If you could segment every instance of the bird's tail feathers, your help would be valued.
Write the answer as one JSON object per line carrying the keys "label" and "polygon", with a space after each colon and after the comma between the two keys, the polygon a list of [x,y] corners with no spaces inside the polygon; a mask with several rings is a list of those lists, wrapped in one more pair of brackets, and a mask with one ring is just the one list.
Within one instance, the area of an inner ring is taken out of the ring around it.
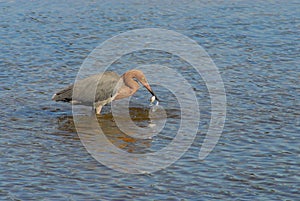
{"label": "bird's tail feathers", "polygon": [[70,86],[56,93],[52,96],[52,100],[57,101],[69,102],[72,101],[72,95],[73,89],[73,85]]}

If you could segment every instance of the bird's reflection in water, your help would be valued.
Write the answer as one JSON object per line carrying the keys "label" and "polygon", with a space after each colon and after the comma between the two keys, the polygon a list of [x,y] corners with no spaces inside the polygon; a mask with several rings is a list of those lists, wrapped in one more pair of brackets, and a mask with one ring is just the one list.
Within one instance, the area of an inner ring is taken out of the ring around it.
{"label": "bird's reflection in water", "polygon": [[[96,115],[96,119],[94,114],[88,115],[84,115],[76,116],[76,119],[72,116],[62,116],[58,117],[58,129],[68,132],[73,133],[79,131],[81,140],[85,142],[94,141],[100,140],[96,137],[100,135],[99,131],[100,127],[104,135],[113,145],[130,153],[142,153],[149,152],[149,149],[151,146],[152,139],[140,139],[134,138],[122,132],[118,127],[111,112],[105,113],[107,114]],[[129,110],[131,119],[137,126],[141,127],[145,127],[149,125],[150,120],[148,116],[150,110],[142,108],[130,108]],[[99,151],[101,151],[101,147],[93,147]],[[129,119],[124,118],[124,122]],[[76,121],[76,128],[74,122],[74,121]]]}

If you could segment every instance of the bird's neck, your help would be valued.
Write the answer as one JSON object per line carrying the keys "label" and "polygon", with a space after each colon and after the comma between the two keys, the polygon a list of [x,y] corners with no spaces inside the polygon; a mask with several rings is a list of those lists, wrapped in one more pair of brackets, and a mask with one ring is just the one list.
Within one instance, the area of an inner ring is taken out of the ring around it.
{"label": "bird's neck", "polygon": [[139,85],[135,79],[138,79],[139,76],[137,71],[135,70],[131,70],[127,72],[122,76],[124,81],[125,85],[131,89],[136,90],[139,88]]}
{"label": "bird's neck", "polygon": [[124,78],[124,81],[125,85],[135,92],[135,91],[139,89],[139,83],[138,85],[137,81],[134,80],[134,75],[130,75],[132,76],[126,76],[128,77]]}
{"label": "bird's neck", "polygon": [[132,95],[139,89],[139,85],[133,78],[133,76],[130,80],[128,76],[126,78],[124,77],[120,78],[123,80],[120,80],[122,84],[121,88],[120,89],[119,87],[118,94],[115,99],[116,100],[128,97]]}

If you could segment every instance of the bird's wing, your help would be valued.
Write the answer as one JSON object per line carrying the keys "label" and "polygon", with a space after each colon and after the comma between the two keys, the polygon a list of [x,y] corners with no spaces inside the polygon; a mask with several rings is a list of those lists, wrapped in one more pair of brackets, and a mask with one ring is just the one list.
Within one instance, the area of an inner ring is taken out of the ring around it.
{"label": "bird's wing", "polygon": [[77,103],[86,104],[90,105],[91,104],[95,102],[102,101],[106,100],[114,95],[113,92],[116,85],[116,84],[120,78],[121,77],[117,74],[113,72],[107,71],[107,72],[94,75],[93,75],[82,80],[77,81],[74,85],[75,86],[73,96],[73,101],[76,101]]}
{"label": "bird's wing", "polygon": [[116,94],[117,90],[116,91],[117,84],[120,79],[120,76],[114,72],[105,72],[103,76],[99,80],[96,92],[95,99],[96,102],[101,101],[103,101],[113,97]]}
{"label": "bird's wing", "polygon": [[120,79],[120,77],[116,72],[107,71],[106,72],[94,75],[78,81],[73,85],[71,85],[56,93],[52,98],[53,100],[58,101],[72,102],[78,104],[90,105],[94,103],[94,102],[103,101],[108,99],[115,95],[116,91],[114,91],[115,87]]}

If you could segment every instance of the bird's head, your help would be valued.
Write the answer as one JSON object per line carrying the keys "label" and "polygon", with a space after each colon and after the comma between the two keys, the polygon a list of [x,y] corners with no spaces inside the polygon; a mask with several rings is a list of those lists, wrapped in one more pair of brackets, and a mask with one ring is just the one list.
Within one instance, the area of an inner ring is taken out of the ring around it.
{"label": "bird's head", "polygon": [[144,86],[152,95],[153,96],[155,96],[155,98],[158,102],[159,100],[156,95],[155,95],[148,82],[143,72],[139,70],[132,70],[133,72],[133,76],[134,74],[133,78],[134,78]]}

